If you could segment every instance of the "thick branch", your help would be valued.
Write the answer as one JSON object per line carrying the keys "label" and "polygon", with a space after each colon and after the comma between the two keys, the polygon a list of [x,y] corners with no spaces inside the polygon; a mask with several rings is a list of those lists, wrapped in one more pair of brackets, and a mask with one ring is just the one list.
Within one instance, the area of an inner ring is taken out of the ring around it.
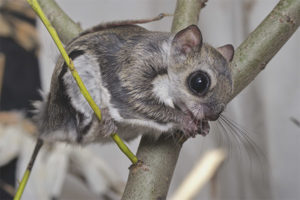
{"label": "thick branch", "polygon": [[143,161],[144,165],[135,167],[131,169],[125,190],[123,195],[122,200],[159,199],[166,199],[166,197],[175,166],[178,158],[181,147],[181,144],[174,144],[174,140],[171,139],[161,138],[158,141],[154,142],[153,139],[143,135],[138,150],[137,157]]}
{"label": "thick branch", "polygon": [[234,97],[252,81],[256,77],[258,73],[264,69],[266,65],[271,59],[280,49],[297,29],[300,23],[300,0],[281,0],[267,17],[263,21],[248,37],[237,49],[233,60],[231,65],[233,70],[234,88],[234,94],[229,98],[231,99]]}
{"label": "thick branch", "polygon": [[191,24],[198,24],[200,9],[204,7],[207,0],[179,0],[177,1],[176,10],[174,14],[174,17],[172,25],[172,32],[177,32],[183,29],[187,26]]}
{"label": "thick branch", "polygon": [[79,34],[82,30],[79,24],[75,23],[57,4],[54,0],[38,0],[39,3],[41,7],[45,13],[47,17],[55,28],[60,38],[64,44],[66,44],[73,38]]}

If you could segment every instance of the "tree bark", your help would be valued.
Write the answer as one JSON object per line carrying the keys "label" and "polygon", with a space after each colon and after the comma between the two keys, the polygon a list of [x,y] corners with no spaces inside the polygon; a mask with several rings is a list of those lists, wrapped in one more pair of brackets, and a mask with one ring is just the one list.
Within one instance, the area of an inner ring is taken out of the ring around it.
{"label": "tree bark", "polygon": [[175,144],[173,139],[169,137],[169,138],[162,137],[157,141],[154,142],[152,137],[147,136],[143,136],[138,149],[137,156],[141,161],[142,159],[143,164],[139,166],[133,166],[130,172],[129,176],[123,196],[122,200],[159,199],[165,199],[168,191],[171,179],[174,171],[181,147],[181,144]]}
{"label": "tree bark", "polygon": [[40,5],[42,9],[51,23],[55,28],[59,36],[59,37],[64,44],[66,44],[72,39],[78,35],[82,30],[79,24],[74,22],[57,4],[54,0],[37,0]]}
{"label": "tree bark", "polygon": [[193,24],[198,24],[199,19],[200,9],[204,7],[207,0],[177,0],[176,8],[172,24],[171,32],[175,33],[187,27],[188,25]]}
{"label": "tree bark", "polygon": [[289,39],[299,26],[300,22],[300,0],[281,0],[267,17],[263,21],[247,38],[236,50],[235,53],[234,58],[231,64],[234,83],[234,93],[230,96],[229,101],[233,98],[251,82],[265,67],[271,59]]}

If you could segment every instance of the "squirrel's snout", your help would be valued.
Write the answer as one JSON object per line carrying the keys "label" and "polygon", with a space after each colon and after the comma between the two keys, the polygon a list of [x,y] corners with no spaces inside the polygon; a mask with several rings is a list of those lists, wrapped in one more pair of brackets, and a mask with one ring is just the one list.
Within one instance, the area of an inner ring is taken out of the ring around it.
{"label": "squirrel's snout", "polygon": [[204,106],[204,113],[205,119],[209,120],[210,121],[214,121],[218,119],[220,115],[224,110],[225,108],[225,104],[221,103],[223,104],[220,104],[211,108],[210,108],[206,106]]}

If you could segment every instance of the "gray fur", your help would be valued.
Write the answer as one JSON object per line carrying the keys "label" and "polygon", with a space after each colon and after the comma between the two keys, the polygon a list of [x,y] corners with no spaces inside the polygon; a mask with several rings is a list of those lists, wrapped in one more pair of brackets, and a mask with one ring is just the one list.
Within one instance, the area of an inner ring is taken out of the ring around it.
{"label": "gray fur", "polygon": [[[202,37],[200,31],[195,26],[189,27],[175,35],[159,32],[152,32],[135,25],[123,25],[105,29],[97,32],[83,34],[75,39],[67,46],[67,50],[74,62],[75,67],[93,98],[102,111],[103,118],[100,123],[79,90],[61,57],[57,63],[52,78],[50,93],[39,106],[36,116],[36,120],[43,139],[52,140],[60,140],[78,143],[105,142],[109,141],[109,135],[114,132],[118,132],[123,139],[128,140],[135,138],[138,134],[154,134],[158,136],[162,133],[178,129],[182,130],[185,134],[192,135],[196,134],[200,128],[208,126],[207,120],[217,118],[219,114],[224,108],[225,97],[232,92],[232,82],[227,60],[222,54],[226,49],[220,52],[206,44],[202,44]],[[206,95],[200,97],[192,93],[186,83],[188,75],[198,70],[206,71],[211,79],[211,87]],[[208,130],[203,130],[202,134],[207,134]]]}

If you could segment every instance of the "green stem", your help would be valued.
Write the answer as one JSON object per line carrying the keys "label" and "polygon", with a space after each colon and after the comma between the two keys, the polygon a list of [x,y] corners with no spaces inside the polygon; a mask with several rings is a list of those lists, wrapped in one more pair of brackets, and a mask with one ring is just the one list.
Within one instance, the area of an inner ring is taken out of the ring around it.
{"label": "green stem", "polygon": [[130,159],[133,164],[136,164],[138,161],[138,159],[126,145],[118,135],[119,134],[113,133],[115,134],[111,134],[113,135],[111,136],[122,152]]}
{"label": "green stem", "polygon": [[43,144],[43,141],[40,139],[38,139],[33,153],[31,157],[30,161],[25,172],[19,185],[16,193],[13,200],[20,200],[27,183],[36,158],[39,151]]}

